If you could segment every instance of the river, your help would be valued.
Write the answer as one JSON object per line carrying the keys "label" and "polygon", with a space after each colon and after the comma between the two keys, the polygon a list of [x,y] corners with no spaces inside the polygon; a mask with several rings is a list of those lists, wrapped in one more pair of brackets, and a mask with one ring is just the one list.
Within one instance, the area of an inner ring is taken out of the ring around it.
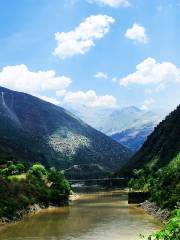
{"label": "river", "polygon": [[124,191],[112,191],[110,192],[102,192],[91,194],[81,194],[78,200],[71,202],[69,206],[58,208],[52,208],[40,211],[40,212],[32,216],[28,216],[22,221],[8,226],[0,232],[0,240],[134,240],[139,239],[139,233],[145,234],[149,234],[160,228],[160,223],[147,214],[139,207],[127,204],[127,193]]}

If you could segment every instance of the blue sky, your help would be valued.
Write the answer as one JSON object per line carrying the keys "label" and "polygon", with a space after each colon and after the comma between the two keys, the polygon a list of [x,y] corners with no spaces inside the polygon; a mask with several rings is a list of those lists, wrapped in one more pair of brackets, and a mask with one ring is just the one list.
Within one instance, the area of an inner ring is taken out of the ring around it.
{"label": "blue sky", "polygon": [[[161,108],[169,110],[174,108],[179,104],[180,88],[180,30],[179,26],[180,20],[180,0],[153,0],[149,1],[139,0],[54,0],[19,0],[15,1],[9,0],[0,0],[0,7],[1,11],[0,18],[0,85],[19,91],[24,91],[60,105],[78,107],[83,104],[88,107],[105,108],[113,108],[134,105],[144,109]],[[58,33],[59,41],[55,38],[55,33]]]}

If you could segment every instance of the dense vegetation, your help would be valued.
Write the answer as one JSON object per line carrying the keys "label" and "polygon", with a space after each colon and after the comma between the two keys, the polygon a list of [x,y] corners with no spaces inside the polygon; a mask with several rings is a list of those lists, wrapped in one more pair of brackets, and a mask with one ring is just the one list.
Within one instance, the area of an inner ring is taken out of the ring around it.
{"label": "dense vegetation", "polygon": [[71,190],[70,186],[68,182],[65,178],[63,172],[57,171],[54,167],[47,171],[44,166],[38,163],[34,164],[31,168],[27,170],[25,166],[21,163],[8,162],[7,166],[0,170],[0,218],[15,219],[21,217],[22,212],[30,206],[34,204],[39,204],[44,206],[55,205],[59,205],[66,200]]}
{"label": "dense vegetation", "polygon": [[178,206],[179,205],[180,197],[180,154],[178,154],[168,165],[156,171],[155,172],[151,171],[147,168],[136,170],[136,169],[133,171],[134,175],[132,179],[130,180],[129,185],[130,187],[135,189],[139,189],[150,192],[150,200],[157,203],[157,205],[161,207],[162,208],[167,208],[171,210]]}
{"label": "dense vegetation", "polygon": [[147,141],[143,144],[142,148],[133,156],[123,168],[121,168],[118,174],[121,175],[132,176],[133,169],[139,169],[144,168],[148,169],[153,172],[157,171],[160,168],[167,166],[177,155],[180,151],[180,106],[178,106],[176,110],[166,117],[166,119],[159,124],[154,130],[152,134],[148,137]]}
{"label": "dense vegetation", "polygon": [[[97,177],[97,173],[104,176],[104,173],[108,174],[118,167],[121,167],[131,155],[131,151],[124,147],[105,135],[89,126],[64,109],[27,94],[13,91],[0,87],[0,165],[12,160],[19,161],[26,161],[30,166],[37,161],[48,167],[54,166],[58,169],[70,169],[66,172],[66,176],[71,177],[78,178],[79,174],[79,171],[84,172],[84,178],[91,176],[92,177]],[[82,169],[84,165],[89,166],[84,169]]]}
{"label": "dense vegetation", "polygon": [[180,226],[178,222],[180,222],[180,213],[179,215],[180,199],[180,106],[178,106],[176,110],[166,117],[166,119],[157,126],[154,131],[149,137],[140,150],[119,172],[118,174],[122,176],[123,175],[129,176],[131,179],[129,183],[129,186],[134,189],[142,190],[150,192],[150,201],[155,202],[159,207],[168,209],[173,212],[176,208],[176,214],[172,216],[167,224],[162,231],[153,235],[150,239],[155,239],[174,240],[179,239],[179,232]]}
{"label": "dense vegetation", "polygon": [[166,119],[157,126],[154,131],[149,137],[140,150],[118,173],[120,176],[125,175],[131,177],[130,186],[137,189],[143,189],[151,192],[151,200],[156,202],[160,207],[165,208],[174,209],[177,205],[180,198],[180,131],[180,106],[178,106],[176,110],[166,117]]}
{"label": "dense vegetation", "polygon": [[137,189],[139,189],[150,192],[150,201],[154,202],[162,208],[166,208],[172,211],[171,215],[168,221],[160,232],[155,233],[151,236],[149,236],[148,240],[179,240],[180,238],[180,180],[180,152],[175,158],[166,166],[153,173],[143,169],[137,170],[134,171],[134,177],[129,183],[130,187]]}
{"label": "dense vegetation", "polygon": [[[163,229],[149,236],[147,240],[179,240],[180,238],[180,209],[176,209],[178,210],[174,210],[171,214],[171,216],[169,220],[165,226],[164,225]],[[142,235],[140,235],[142,239],[144,239],[146,238]]]}

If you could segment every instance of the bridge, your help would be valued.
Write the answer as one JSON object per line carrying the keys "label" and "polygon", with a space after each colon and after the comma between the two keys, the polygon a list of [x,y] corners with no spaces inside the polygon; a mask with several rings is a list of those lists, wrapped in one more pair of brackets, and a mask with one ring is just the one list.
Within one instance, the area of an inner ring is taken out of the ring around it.
{"label": "bridge", "polygon": [[68,179],[69,183],[73,186],[78,185],[92,186],[92,185],[109,186],[126,187],[127,185],[128,179],[124,178],[121,178],[117,177],[118,178],[98,178],[82,179]]}

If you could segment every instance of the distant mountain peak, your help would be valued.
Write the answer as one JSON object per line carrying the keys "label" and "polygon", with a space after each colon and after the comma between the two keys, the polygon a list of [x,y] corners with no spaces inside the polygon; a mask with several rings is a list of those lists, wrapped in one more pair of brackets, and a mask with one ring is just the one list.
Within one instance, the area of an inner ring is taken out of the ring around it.
{"label": "distant mountain peak", "polygon": [[[107,135],[112,136],[112,138],[119,142],[125,146],[130,147],[130,149],[135,150],[139,149],[148,136],[153,130],[156,125],[164,118],[165,112],[161,111],[157,111],[143,110],[133,105],[122,108],[110,109],[104,110],[106,109],[90,109],[84,108],[74,112],[91,126]],[[128,136],[124,136],[130,132],[133,134],[136,132],[136,138],[131,138]],[[121,137],[123,137],[123,142],[121,141]],[[126,138],[127,142],[124,141]]]}
{"label": "distant mountain peak", "polygon": [[122,110],[127,110],[139,112],[141,112],[143,111],[139,108],[135,106],[132,105],[127,107],[122,108]]}

